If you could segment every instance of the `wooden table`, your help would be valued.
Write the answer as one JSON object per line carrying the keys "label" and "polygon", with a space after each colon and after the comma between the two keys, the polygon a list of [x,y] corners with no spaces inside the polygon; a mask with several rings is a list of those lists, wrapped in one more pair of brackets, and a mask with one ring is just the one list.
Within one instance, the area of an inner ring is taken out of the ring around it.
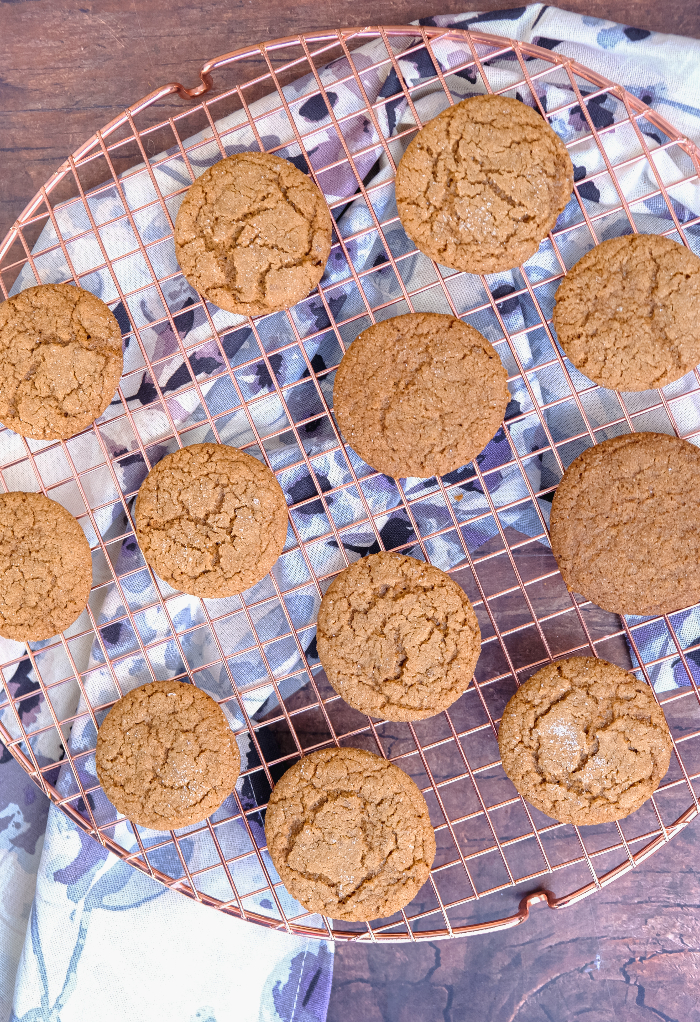
{"label": "wooden table", "polygon": [[[589,1022],[700,1022],[700,826],[697,822],[633,873],[575,907],[557,912],[537,907],[526,925],[503,933],[416,946],[338,946],[329,1022],[563,1022],[579,1019]],[[177,80],[192,86],[205,59],[255,41],[333,25],[402,24],[429,14],[502,8],[504,0],[447,0],[433,5],[424,0],[297,0],[284,6],[275,0],[6,0],[0,4],[0,125],[3,155],[0,165],[0,238],[4,235],[32,195],[73,149],[128,105],[166,81]],[[569,9],[641,27],[700,37],[700,1],[692,0],[566,0]]]}
{"label": "wooden table", "polygon": [[414,946],[341,946],[337,949],[328,1022],[546,1022],[698,1022],[700,1018],[700,911],[700,826],[697,821],[635,871],[576,906],[555,912],[545,907],[533,910],[527,923],[511,931]]}

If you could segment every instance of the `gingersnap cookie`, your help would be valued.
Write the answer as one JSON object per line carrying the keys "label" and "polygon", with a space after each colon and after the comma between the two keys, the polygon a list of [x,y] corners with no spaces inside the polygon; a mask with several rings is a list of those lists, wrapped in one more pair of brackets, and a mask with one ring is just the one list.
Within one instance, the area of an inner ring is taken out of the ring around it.
{"label": "gingersnap cookie", "polygon": [[86,428],[105,411],[117,390],[123,367],[121,331],[116,318],[101,300],[87,291],[67,284],[46,284],[28,288],[0,305],[0,422],[20,435],[37,439],[66,439]]}
{"label": "gingersnap cookie", "polygon": [[249,152],[227,157],[206,170],[188,190],[177,214],[174,233],[176,257],[189,283],[208,300],[230,312],[251,316],[263,315],[288,308],[307,296],[320,283],[332,244],[332,219],[323,195],[313,181],[288,161],[267,153]]}
{"label": "gingersnap cookie", "polygon": [[615,665],[592,657],[572,657],[543,667],[519,688],[505,707],[498,737],[504,770],[522,796],[547,815],[559,821],[579,825],[597,824],[622,819],[640,807],[655,790],[668,770],[673,745],[666,720],[648,685]]}
{"label": "gingersnap cookie", "polygon": [[510,398],[506,371],[495,349],[478,331],[454,317],[435,313],[412,313],[375,323],[358,335],[342,359],[334,383],[334,409],[344,440],[374,469],[394,477],[442,475],[464,465],[480,453],[498,430]]}
{"label": "gingersnap cookie", "polygon": [[358,921],[388,917],[408,904],[427,880],[437,848],[426,802],[416,784],[398,767],[365,750],[350,748],[322,749],[302,758],[284,774],[273,790],[266,813],[265,832],[272,861],[289,892],[307,909],[336,919]]}
{"label": "gingersnap cookie", "polygon": [[196,685],[177,681],[154,681],[130,691],[113,706],[99,728],[96,747],[96,767],[98,778],[107,796],[119,812],[138,824],[157,830],[171,830],[199,822],[210,816],[233,791],[240,771],[240,756],[236,740],[219,705]]}
{"label": "gingersnap cookie", "polygon": [[166,456],[156,464],[141,485],[134,508],[135,531],[144,556],[156,573],[172,587],[195,596],[213,598],[238,594],[258,582],[269,572],[283,549],[287,532],[287,508],[283,492],[273,473],[255,458],[237,449],[222,444],[204,443],[189,446]]}
{"label": "gingersnap cookie", "polygon": [[69,627],[85,609],[92,584],[91,550],[80,525],[61,505],[39,493],[29,492],[0,493],[0,636],[19,641],[37,641],[47,639]]}
{"label": "gingersnap cookie", "polygon": [[330,684],[352,707],[364,713],[394,721],[408,721],[428,718],[447,708],[469,687],[480,652],[481,636],[475,612],[463,589],[442,570],[410,557],[382,552],[356,560],[333,580],[322,599],[317,624],[317,650]]}
{"label": "gingersnap cookie", "polygon": [[516,99],[486,95],[468,98],[442,112],[419,131],[409,145],[396,171],[396,194],[399,217],[406,232],[421,251],[443,265],[471,273],[489,273],[510,269],[524,262],[534,254],[568,202],[573,188],[573,167],[565,145],[537,112]]}
{"label": "gingersnap cookie", "polygon": [[603,387],[625,391],[639,391],[662,387],[679,379],[700,362],[700,258],[683,245],[662,236],[652,235],[630,235],[604,241],[579,260],[566,275],[557,292],[553,320],[559,342],[572,363],[591,380]]}
{"label": "gingersnap cookie", "polygon": [[584,451],[567,469],[555,493],[551,510],[550,531],[552,550],[567,587],[612,613],[640,615],[670,613],[700,601],[700,450],[691,443],[665,434],[646,432],[628,434],[608,440]]}

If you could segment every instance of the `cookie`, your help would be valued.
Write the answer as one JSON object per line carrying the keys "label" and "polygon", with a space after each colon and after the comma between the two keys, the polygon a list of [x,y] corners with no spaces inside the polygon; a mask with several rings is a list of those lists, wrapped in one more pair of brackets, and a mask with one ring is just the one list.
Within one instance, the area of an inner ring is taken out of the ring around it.
{"label": "cookie", "polygon": [[286,539],[288,517],[284,495],[273,473],[252,456],[226,445],[206,443],[188,446],[164,457],[149,473],[139,490],[134,511],[135,531],[144,556],[155,572],[174,588],[199,597],[212,598],[234,595],[254,585],[268,573],[281,553]]}
{"label": "cookie", "polygon": [[227,157],[206,170],[188,190],[177,214],[174,233],[176,257],[189,283],[209,301],[230,312],[251,316],[263,315],[288,308],[307,296],[319,283],[330,253],[332,238],[332,219],[323,195],[313,181],[288,161],[266,153],[250,152]]}
{"label": "cookie", "polygon": [[320,604],[317,628],[317,650],[329,682],[345,701],[360,712],[394,721],[422,720],[441,712],[458,699],[470,684],[480,652],[481,637],[478,622],[470,602],[461,587],[442,570],[410,557],[383,552],[359,559],[333,579]]}
{"label": "cookie", "polygon": [[564,144],[537,112],[516,99],[487,95],[471,97],[445,110],[421,129],[408,146],[396,172],[396,193],[398,212],[405,231],[421,251],[443,265],[471,273],[491,273],[506,270],[523,263],[534,254],[568,202],[573,188],[573,166]]}
{"label": "cookie", "polygon": [[107,796],[119,812],[137,824],[157,830],[169,830],[192,825],[210,816],[233,791],[240,771],[240,756],[236,740],[219,705],[196,685],[175,681],[154,681],[130,691],[113,706],[99,728],[96,747],[96,767],[98,778]]}
{"label": "cookie", "polygon": [[367,751],[348,747],[319,750],[301,759],[284,774],[272,792],[266,814],[265,827],[268,849],[275,867],[288,890],[308,911],[347,921],[361,921],[388,917],[410,903],[428,878],[437,847],[426,803],[416,784],[396,766]]}
{"label": "cookie", "polygon": [[85,429],[104,412],[117,390],[123,367],[121,331],[116,318],[101,300],[87,291],[67,284],[48,284],[30,287],[0,305],[0,422],[20,435],[43,440],[68,438]]}
{"label": "cookie", "polygon": [[548,816],[565,823],[580,825],[598,824],[621,819],[638,809],[654,792],[669,768],[672,743],[666,720],[648,685],[615,665],[592,657],[573,657],[547,665],[527,680],[507,703],[500,726],[498,738],[504,770],[522,796]]}
{"label": "cookie", "polygon": [[29,492],[0,493],[0,636],[19,641],[37,641],[50,638],[69,627],[85,609],[92,584],[91,550],[80,525],[61,505],[39,493]]}
{"label": "cookie", "polygon": [[552,550],[568,589],[579,593],[605,610],[620,614],[645,615],[670,613],[700,601],[700,450],[689,442],[664,434],[644,432],[621,435],[586,450],[569,466],[557,488],[552,505],[550,527]]}
{"label": "cookie", "polygon": [[679,379],[700,362],[700,258],[679,243],[658,235],[630,235],[604,241],[579,260],[566,275],[557,292],[553,320],[559,342],[571,362],[591,380],[603,387],[625,391],[639,391],[662,387]]}
{"label": "cookie", "polygon": [[510,398],[506,371],[495,349],[478,331],[454,317],[433,313],[413,313],[385,320],[368,327],[353,342],[340,363],[334,383],[334,409],[344,440],[374,469],[394,477],[443,475],[471,461],[491,440],[502,421]]}

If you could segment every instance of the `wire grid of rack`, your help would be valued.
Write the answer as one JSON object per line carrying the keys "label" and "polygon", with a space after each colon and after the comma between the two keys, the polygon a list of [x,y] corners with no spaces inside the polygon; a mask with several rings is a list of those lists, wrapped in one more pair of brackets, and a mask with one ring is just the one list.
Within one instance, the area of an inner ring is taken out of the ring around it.
{"label": "wire grid of rack", "polygon": [[[700,377],[696,371],[662,392],[613,395],[580,377],[553,342],[550,320],[553,289],[573,259],[570,240],[586,232],[588,248],[609,232],[644,229],[649,210],[665,218],[663,234],[699,249],[700,222],[686,196],[700,196],[698,151],[643,103],[606,79],[548,50],[483,34],[439,28],[391,27],[320,32],[262,44],[209,61],[195,90],[169,84],[126,111],[78,149],[33,199],[0,248],[0,278],[4,297],[31,283],[63,278],[90,289],[99,274],[125,334],[125,371],[115,402],[93,427],[69,441],[42,443],[0,433],[0,475],[5,489],[41,490],[76,514],[92,544],[94,585],[88,609],[64,635],[25,647],[1,639],[0,738],[26,771],[76,824],[130,864],[190,898],[258,923],[312,936],[362,940],[432,939],[518,924],[538,899],[560,908],[613,881],[661,846],[696,815],[700,761],[700,703],[694,646],[677,631],[675,618],[623,620],[566,591],[548,545],[547,512],[558,477],[579,452],[599,439],[637,428],[674,432],[697,443],[700,432]],[[506,286],[498,275],[480,279],[435,266],[406,241],[388,195],[399,155],[416,130],[424,97],[440,95],[444,107],[466,81],[473,90],[524,97],[555,125],[576,125],[568,144],[574,161],[581,145],[599,154],[546,243],[550,271],[520,269]],[[263,813],[272,785],[300,754],[333,743],[364,746],[397,763],[417,781],[428,801],[439,847],[430,879],[411,905],[390,919],[355,925],[309,915],[284,891],[264,845]],[[331,414],[333,372],[349,342],[371,321],[423,308],[454,313],[484,330],[509,368],[511,389],[524,394],[483,456],[463,470],[434,480],[386,480],[346,449]],[[573,653],[607,657],[652,682],[669,663],[680,683],[657,692],[674,736],[675,755],[667,779],[644,807],[621,823],[580,829],[549,820],[518,797],[500,766],[496,737],[501,711],[516,685],[552,658]],[[314,622],[320,596],[339,569],[365,552],[385,548],[411,553],[450,571],[474,601],[485,639],[475,681],[450,711],[416,724],[391,724],[352,712],[329,686],[315,652]],[[216,159],[242,148],[275,151],[307,169],[327,195],[336,224],[332,255],[341,271],[327,274],[306,309],[250,321],[225,315],[193,293],[183,303],[182,276],[159,255],[172,241],[173,216],[190,180]],[[217,602],[182,596],[154,577],[138,554],[129,511],[146,470],[168,450],[205,439],[233,443],[257,455],[277,473],[291,508],[286,549],[271,576],[240,598]],[[236,791],[208,821],[167,835],[136,826],[118,815],[98,786],[93,767],[95,730],[119,695],[153,677],[189,677],[217,697],[238,736],[244,767]],[[192,104],[212,87],[212,74],[241,67],[244,81]],[[649,658],[643,639],[651,626],[665,628],[671,652]],[[146,273],[130,290],[125,265],[136,258]],[[382,253],[368,265],[356,255],[368,238]],[[521,341],[536,331],[541,340],[529,365]],[[164,227],[156,240],[142,226],[156,216]],[[348,113],[336,101],[344,86],[355,99]],[[595,198],[605,186],[616,198],[601,210]],[[338,302],[339,287],[352,285],[353,302]],[[132,243],[114,249],[115,224]],[[139,180],[146,185],[138,204],[129,189]],[[94,252],[89,274],[79,264],[86,250]],[[375,286],[377,273],[391,274],[391,287]],[[340,172],[346,193],[328,195]],[[269,136],[269,125],[281,123],[287,136]],[[317,139],[335,139],[334,158]],[[314,123],[297,115],[310,102]],[[513,327],[516,306],[530,311]],[[342,220],[353,202],[360,218]],[[367,173],[381,159],[384,173]]]}

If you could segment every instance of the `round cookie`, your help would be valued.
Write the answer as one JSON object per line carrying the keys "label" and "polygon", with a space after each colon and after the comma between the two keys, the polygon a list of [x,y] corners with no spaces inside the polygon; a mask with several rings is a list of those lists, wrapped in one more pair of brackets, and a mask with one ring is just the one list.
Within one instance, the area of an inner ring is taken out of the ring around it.
{"label": "round cookie", "polygon": [[573,188],[573,166],[564,144],[537,111],[515,99],[488,95],[471,97],[445,110],[421,129],[408,146],[396,172],[396,193],[398,212],[405,231],[421,251],[443,265],[471,273],[492,273],[516,267],[534,254],[567,204]]}
{"label": "round cookie", "polygon": [[313,181],[288,161],[271,154],[251,152],[227,157],[206,170],[188,190],[177,214],[174,233],[176,257],[189,283],[208,300],[230,312],[251,316],[263,315],[288,308],[307,296],[320,283],[332,244],[332,219],[323,195]]}
{"label": "round cookie", "polygon": [[104,412],[117,390],[123,367],[121,331],[116,318],[101,300],[85,290],[66,284],[46,284],[28,288],[0,305],[0,422],[20,435],[43,440],[68,438],[85,429]]}
{"label": "round cookie", "polygon": [[480,453],[498,430],[510,398],[506,371],[495,349],[478,331],[454,317],[435,313],[412,313],[375,323],[358,335],[342,359],[334,383],[334,411],[345,441],[374,469],[393,477],[442,475],[464,465]]}
{"label": "round cookie", "polygon": [[254,457],[226,445],[206,443],[188,446],[164,457],[149,473],[140,488],[134,508],[135,532],[145,558],[157,574],[172,587],[199,597],[212,598],[234,595],[251,587],[268,573],[281,553],[286,539],[288,518],[284,495],[273,473]]}
{"label": "round cookie", "polygon": [[268,848],[274,865],[288,890],[308,911],[347,921],[361,921],[388,917],[410,903],[428,878],[437,847],[426,803],[416,784],[396,766],[364,750],[352,748],[322,749],[302,758],[284,774],[272,792],[266,814],[265,827]]}
{"label": "round cookie", "polygon": [[572,363],[591,380],[603,387],[625,391],[638,391],[662,387],[679,379],[700,362],[700,258],[684,246],[663,236],[651,235],[629,235],[604,241],[579,260],[566,275],[557,292],[553,320],[559,342]]}
{"label": "round cookie", "polygon": [[39,493],[29,492],[11,492],[0,495],[0,636],[19,641],[37,641],[47,639],[69,627],[85,609],[92,585],[91,550],[80,525],[61,505]]}
{"label": "round cookie", "polygon": [[640,807],[656,789],[669,768],[672,743],[667,723],[648,685],[612,663],[590,657],[572,657],[543,667],[520,687],[505,707],[498,737],[504,770],[522,796],[547,815],[559,821],[579,825],[597,824],[622,819]]}
{"label": "round cookie", "polygon": [[321,602],[317,627],[317,651],[331,686],[356,710],[392,721],[408,721],[428,718],[444,710],[463,694],[470,684],[480,652],[481,635],[476,615],[465,593],[450,576],[439,569],[411,557],[382,552],[355,561],[332,581]]}
{"label": "round cookie", "polygon": [[587,449],[569,466],[557,488],[552,505],[550,525],[551,547],[566,585],[604,609],[619,614],[646,615],[669,613],[700,601],[700,450],[689,442],[664,434],[645,432],[622,435]]}
{"label": "round cookie", "polygon": [[199,822],[210,816],[233,791],[240,771],[240,756],[236,740],[219,705],[196,685],[175,681],[154,681],[130,691],[113,706],[99,728],[96,747],[96,767],[98,778],[107,796],[119,812],[138,824],[157,830],[171,830]]}

